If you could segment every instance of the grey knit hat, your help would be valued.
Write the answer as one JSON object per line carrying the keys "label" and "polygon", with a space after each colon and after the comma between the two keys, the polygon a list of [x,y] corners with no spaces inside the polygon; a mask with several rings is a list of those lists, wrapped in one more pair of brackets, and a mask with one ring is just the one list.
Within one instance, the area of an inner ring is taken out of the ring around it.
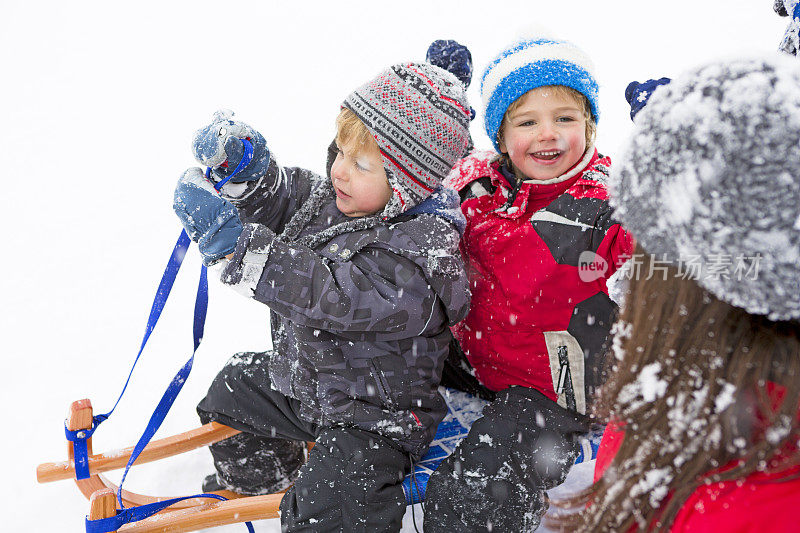
{"label": "grey knit hat", "polygon": [[469,139],[470,110],[464,87],[454,75],[438,67],[425,63],[408,63],[393,66],[356,90],[345,99],[343,106],[354,112],[372,134],[378,144],[393,194],[382,215],[391,217],[407,210],[424,200],[438,187],[457,161],[465,155]]}
{"label": "grey knit hat", "polygon": [[657,90],[634,122],[634,131],[612,173],[610,182],[612,201],[620,220],[649,254],[681,267],[682,272],[720,299],[753,314],[765,315],[772,320],[800,319],[800,64],[785,55],[773,55],[711,63],[690,71]]}

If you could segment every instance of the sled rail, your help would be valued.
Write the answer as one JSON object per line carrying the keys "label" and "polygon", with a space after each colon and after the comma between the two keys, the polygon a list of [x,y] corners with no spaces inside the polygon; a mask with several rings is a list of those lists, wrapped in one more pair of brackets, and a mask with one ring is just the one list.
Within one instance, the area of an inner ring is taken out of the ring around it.
{"label": "sled rail", "polygon": [[[239,431],[215,422],[211,422],[198,428],[179,434],[153,441],[148,444],[137,459],[135,464],[142,464],[173,456],[223,440],[239,433]],[[122,449],[94,455],[90,455],[88,460],[90,473],[95,474],[111,471],[125,467],[133,451],[133,446]],[[38,466],[36,472],[39,484],[75,478],[74,460],[71,455],[68,461],[43,463]],[[79,400],[71,405],[67,426],[72,430],[91,428],[91,403],[87,400]]]}
{"label": "sled rail", "polygon": [[[188,532],[207,528],[233,524],[248,521],[276,518],[279,516],[278,509],[283,494],[279,493],[233,500],[208,502],[207,500],[192,507],[172,511],[168,509],[140,521],[124,525],[117,532],[122,533]],[[114,491],[110,489],[100,489],[91,496],[88,520],[95,520],[114,517],[117,513]]]}

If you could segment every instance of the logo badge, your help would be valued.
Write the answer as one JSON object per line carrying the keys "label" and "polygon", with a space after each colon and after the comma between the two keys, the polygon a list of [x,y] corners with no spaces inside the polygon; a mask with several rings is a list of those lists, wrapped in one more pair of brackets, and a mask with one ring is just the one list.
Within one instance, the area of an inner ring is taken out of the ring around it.
{"label": "logo badge", "polygon": [[595,281],[603,277],[608,270],[608,263],[604,258],[591,251],[586,250],[580,254],[578,260],[578,271],[581,281],[589,283]]}

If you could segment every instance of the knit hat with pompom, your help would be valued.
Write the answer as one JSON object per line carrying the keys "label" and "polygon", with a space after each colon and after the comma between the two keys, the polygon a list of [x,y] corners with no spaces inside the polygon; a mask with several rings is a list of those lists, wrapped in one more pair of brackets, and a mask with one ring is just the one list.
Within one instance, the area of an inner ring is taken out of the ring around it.
{"label": "knit hat with pompom", "polygon": [[463,84],[450,72],[427,63],[407,63],[393,66],[356,90],[345,99],[343,106],[351,110],[365,125],[377,142],[393,194],[381,216],[389,218],[407,210],[423,201],[439,186],[456,162],[464,156],[469,140],[470,109]]}

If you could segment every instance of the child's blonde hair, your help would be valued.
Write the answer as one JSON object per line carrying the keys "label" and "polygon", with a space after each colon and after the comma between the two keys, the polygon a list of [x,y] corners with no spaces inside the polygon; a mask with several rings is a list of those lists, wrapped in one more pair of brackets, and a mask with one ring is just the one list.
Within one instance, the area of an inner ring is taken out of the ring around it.
{"label": "child's blonde hair", "polygon": [[550,85],[534,88],[522,95],[509,105],[502,119],[497,135],[498,142],[501,142],[504,129],[510,117],[520,106],[526,95],[533,91],[543,89],[547,89],[555,96],[572,99],[581,107],[586,121],[585,136],[587,149],[593,146],[596,134],[597,125],[593,117],[590,103],[586,96],[580,92],[570,87],[563,85]]}
{"label": "child's blonde hair", "polygon": [[337,132],[336,137],[336,144],[341,148],[348,147],[357,154],[370,149],[379,150],[377,142],[365,125],[350,109],[342,108],[336,119]]}

